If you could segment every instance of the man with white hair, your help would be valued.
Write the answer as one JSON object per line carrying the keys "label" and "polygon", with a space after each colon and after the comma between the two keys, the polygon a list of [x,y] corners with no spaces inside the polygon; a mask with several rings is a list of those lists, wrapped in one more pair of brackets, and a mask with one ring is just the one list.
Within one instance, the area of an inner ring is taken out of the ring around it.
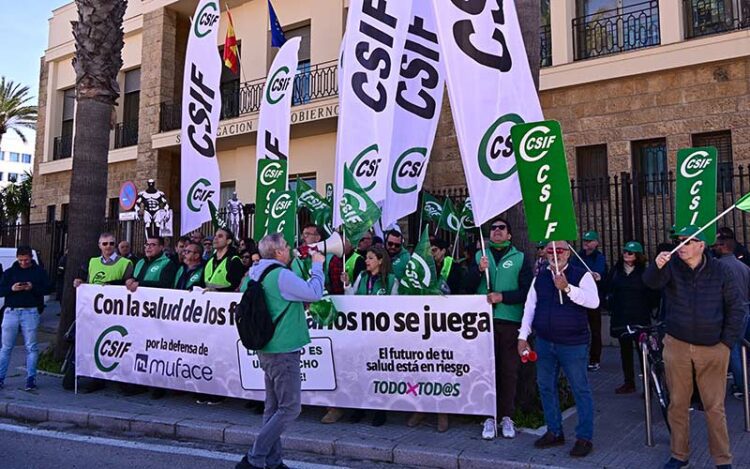
{"label": "man with white hair", "polygon": [[264,236],[258,246],[261,258],[250,278],[262,284],[269,313],[276,326],[273,337],[263,349],[256,352],[265,376],[266,397],[263,424],[252,448],[235,467],[239,469],[284,468],[281,449],[281,436],[287,425],[296,419],[301,410],[300,350],[311,341],[303,304],[317,301],[322,298],[324,289],[323,264],[326,256],[316,251],[311,252],[312,267],[309,280],[303,280],[287,268],[291,259],[290,248],[280,232]]}

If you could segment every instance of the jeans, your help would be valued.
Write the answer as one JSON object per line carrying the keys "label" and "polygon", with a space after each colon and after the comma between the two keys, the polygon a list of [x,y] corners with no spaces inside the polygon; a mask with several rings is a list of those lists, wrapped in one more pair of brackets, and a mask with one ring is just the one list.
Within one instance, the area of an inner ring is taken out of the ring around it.
{"label": "jeans", "polygon": [[263,424],[252,448],[248,453],[248,461],[253,465],[260,467],[276,467],[282,463],[281,436],[287,425],[296,419],[301,411],[301,387],[300,364],[300,351],[274,354],[258,352],[258,357],[265,374],[265,386],[266,394]]}
{"label": "jeans", "polygon": [[743,384],[743,380],[741,354],[741,350],[743,342],[748,333],[748,326],[750,326],[750,322],[746,316],[745,323],[745,327],[742,328],[742,333],[732,348],[730,354],[729,369],[733,375],[734,384],[738,391],[742,392],[744,391]]}
{"label": "jeans", "polygon": [[40,317],[37,307],[31,308],[7,308],[2,322],[2,346],[0,349],[0,382],[4,381],[6,376],[10,361],[11,353],[15,344],[19,328],[19,325],[23,334],[26,353],[27,380],[35,378],[38,359],[37,331],[40,321]]}
{"label": "jeans", "polygon": [[558,385],[558,378],[561,367],[566,377],[574,396],[578,419],[578,423],[575,430],[577,439],[591,441],[593,437],[593,402],[592,393],[588,382],[587,367],[589,360],[589,349],[588,344],[574,345],[565,345],[553,343],[538,337],[536,343],[536,351],[539,357],[536,363],[537,377],[537,382],[543,407],[545,421],[548,431],[556,435],[563,435],[562,420],[559,402]]}

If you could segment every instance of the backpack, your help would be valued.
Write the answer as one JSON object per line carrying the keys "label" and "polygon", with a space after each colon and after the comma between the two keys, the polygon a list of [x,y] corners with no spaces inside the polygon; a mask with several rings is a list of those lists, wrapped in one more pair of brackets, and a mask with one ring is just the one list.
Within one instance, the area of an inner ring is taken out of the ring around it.
{"label": "backpack", "polygon": [[270,342],[274,335],[276,327],[288,310],[290,305],[286,307],[275,321],[272,320],[267,306],[262,282],[269,273],[282,266],[275,264],[268,267],[261,275],[257,281],[250,280],[235,313],[235,321],[240,339],[244,347],[250,350],[261,350]]}

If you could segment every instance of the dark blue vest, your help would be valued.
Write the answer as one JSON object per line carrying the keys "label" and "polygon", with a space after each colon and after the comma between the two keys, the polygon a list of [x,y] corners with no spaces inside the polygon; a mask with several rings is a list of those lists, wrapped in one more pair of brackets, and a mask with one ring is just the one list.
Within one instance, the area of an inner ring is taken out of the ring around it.
{"label": "dark blue vest", "polygon": [[[554,343],[566,345],[575,345],[588,344],[590,340],[590,334],[586,308],[572,302],[563,291],[563,305],[560,304],[558,290],[554,284],[550,270],[542,270],[536,278],[535,283],[535,290],[537,297],[534,320],[532,326],[537,335],[543,339]],[[588,271],[569,264],[564,273],[570,285],[578,286],[583,276]]]}

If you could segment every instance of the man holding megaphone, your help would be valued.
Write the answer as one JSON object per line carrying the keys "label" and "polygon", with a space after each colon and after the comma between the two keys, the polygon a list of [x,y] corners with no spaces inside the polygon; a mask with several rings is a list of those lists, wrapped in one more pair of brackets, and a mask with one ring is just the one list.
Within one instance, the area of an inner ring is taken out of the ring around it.
{"label": "man holding megaphone", "polygon": [[301,278],[305,280],[310,279],[312,264],[310,257],[310,251],[316,251],[325,255],[324,271],[326,292],[333,295],[345,293],[341,277],[343,266],[342,257],[343,251],[343,242],[337,232],[327,239],[321,242],[321,229],[316,225],[311,223],[302,227],[302,242],[300,246],[295,252],[295,257],[291,263],[290,269]]}

